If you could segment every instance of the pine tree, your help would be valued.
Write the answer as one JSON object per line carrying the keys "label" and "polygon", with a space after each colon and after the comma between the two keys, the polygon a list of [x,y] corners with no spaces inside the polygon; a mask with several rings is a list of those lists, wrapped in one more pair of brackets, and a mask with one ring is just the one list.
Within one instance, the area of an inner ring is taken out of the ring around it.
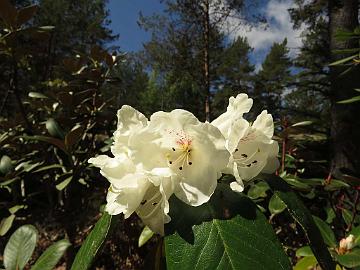
{"label": "pine tree", "polygon": [[262,104],[262,106],[269,110],[276,118],[280,117],[283,105],[282,102],[282,97],[288,89],[291,76],[291,71],[292,63],[288,55],[289,51],[287,47],[287,39],[284,39],[284,41],[280,43],[274,43],[262,64],[261,68],[257,74],[256,77],[254,92],[255,96]]}

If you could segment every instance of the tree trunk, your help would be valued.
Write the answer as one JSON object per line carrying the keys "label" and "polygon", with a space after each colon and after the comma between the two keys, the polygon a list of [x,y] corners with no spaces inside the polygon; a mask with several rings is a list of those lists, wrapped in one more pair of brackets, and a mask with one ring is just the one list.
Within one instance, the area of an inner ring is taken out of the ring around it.
{"label": "tree trunk", "polygon": [[210,28],[209,7],[209,2],[210,1],[206,0],[204,2],[204,18],[203,22],[204,32],[204,79],[205,101],[205,119],[210,122],[210,85],[209,64],[210,66],[209,59],[209,48]]}
{"label": "tree trunk", "polygon": [[[345,74],[340,74],[348,67],[340,66],[330,67],[331,95],[330,94],[331,107],[331,129],[332,151],[331,172],[336,177],[341,177],[343,173],[350,174],[360,174],[360,160],[359,156],[360,144],[360,103],[344,104],[337,104],[338,101],[350,98],[357,95],[353,88],[360,88],[359,68],[354,66],[353,69]],[[346,42],[337,40],[335,37],[337,30],[343,30],[352,31],[359,25],[358,16],[358,0],[329,0],[329,20],[330,48],[332,52],[332,61],[340,59],[345,55],[334,54],[334,50],[344,49],[358,47],[358,43],[352,44],[352,41]]]}

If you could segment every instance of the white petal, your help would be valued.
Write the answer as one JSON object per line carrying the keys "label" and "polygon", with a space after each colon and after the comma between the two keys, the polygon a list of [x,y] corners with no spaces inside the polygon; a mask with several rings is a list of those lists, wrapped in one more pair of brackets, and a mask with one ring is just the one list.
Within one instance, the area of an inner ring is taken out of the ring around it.
{"label": "white petal", "polygon": [[235,182],[230,183],[230,187],[233,191],[241,193],[239,192],[243,192],[244,188],[244,186],[239,184],[240,183],[233,181]]}
{"label": "white petal", "polygon": [[227,109],[228,110],[210,123],[217,127],[218,127],[225,137],[227,136],[233,122],[238,119],[243,117],[243,114],[249,112],[249,111],[252,106],[253,102],[254,101],[245,94],[238,94],[236,98],[232,97],[230,97],[229,102]]}
{"label": "white petal", "polygon": [[148,122],[147,118],[141,113],[132,107],[125,104],[117,113],[118,119],[117,129],[114,133],[114,143],[111,149],[112,153],[115,155],[122,153],[127,150],[128,145],[128,141],[131,134],[142,128],[146,126]]}
{"label": "white petal", "polygon": [[127,185],[121,179],[126,175],[130,173],[135,173],[136,168],[132,161],[125,154],[121,154],[113,158],[103,155],[97,156],[99,157],[89,159],[89,163],[93,164],[101,169],[101,173],[104,177],[108,179],[108,181],[114,185],[119,186],[123,185],[123,184]]}
{"label": "white petal", "polygon": [[122,180],[123,184],[124,182],[131,183],[126,188],[124,184],[120,187],[116,186],[110,186],[107,196],[107,202],[106,211],[113,215],[121,213],[127,218],[137,209],[143,200],[144,196],[148,189],[152,184],[148,180],[147,176],[141,173],[134,174],[129,174],[125,176]]}
{"label": "white petal", "polygon": [[280,165],[279,161],[277,156],[279,151],[279,147],[278,143],[279,142],[273,141],[271,145],[269,147],[269,154],[266,165],[265,166],[262,171],[262,172],[267,173],[273,173],[277,170]]}
{"label": "white petal", "polygon": [[274,126],[273,119],[271,114],[268,114],[266,110],[263,110],[260,115],[258,115],[252,126],[252,127],[258,131],[259,131],[266,135],[267,138],[270,139],[272,138],[274,131]]}
{"label": "white petal", "polygon": [[169,209],[169,205],[168,200],[172,193],[174,188],[171,181],[167,181],[170,180],[165,178],[163,182],[160,186],[153,186],[153,185],[149,188],[144,196],[144,200],[137,210],[137,213],[144,223],[146,225],[153,231],[162,235],[164,235],[164,224],[170,222],[170,216],[168,216]]}
{"label": "white petal", "polygon": [[237,147],[241,138],[243,138],[246,133],[250,127],[249,128],[249,123],[244,119],[241,118],[233,122],[231,127],[229,130],[228,136],[225,138],[227,139],[226,146],[229,152],[233,153]]}

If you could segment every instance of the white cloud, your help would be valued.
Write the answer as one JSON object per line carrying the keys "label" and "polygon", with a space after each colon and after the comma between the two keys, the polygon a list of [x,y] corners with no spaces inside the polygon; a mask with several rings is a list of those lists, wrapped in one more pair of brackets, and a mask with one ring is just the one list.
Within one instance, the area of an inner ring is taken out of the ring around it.
{"label": "white cloud", "polygon": [[298,53],[298,48],[301,47],[302,43],[300,35],[303,30],[302,26],[300,29],[294,30],[293,27],[288,10],[290,8],[294,5],[293,0],[269,0],[267,4],[259,12],[264,15],[267,20],[267,23],[260,23],[254,26],[250,26],[245,23],[244,19],[236,16],[230,16],[222,28],[225,34],[226,32],[231,40],[239,36],[246,36],[250,45],[255,50],[255,54],[268,49],[275,42],[282,42],[286,37],[288,42],[288,46],[290,50],[290,56],[294,56]]}

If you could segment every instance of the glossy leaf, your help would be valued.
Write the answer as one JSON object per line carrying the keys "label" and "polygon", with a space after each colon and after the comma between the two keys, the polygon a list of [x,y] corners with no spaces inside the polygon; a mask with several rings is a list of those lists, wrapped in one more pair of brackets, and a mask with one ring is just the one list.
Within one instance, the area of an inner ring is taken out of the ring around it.
{"label": "glossy leaf", "polygon": [[350,231],[349,235],[351,234],[355,236],[355,245],[359,245],[360,243],[360,226],[358,226],[354,228]]}
{"label": "glossy leaf", "polygon": [[357,96],[353,97],[349,99],[343,100],[336,103],[343,104],[347,104],[355,102],[359,102],[360,100],[360,96]]}
{"label": "glossy leaf", "polygon": [[7,270],[22,270],[31,257],[32,254],[35,248],[38,236],[38,233],[35,227],[31,225],[24,225],[17,229],[11,236],[5,248],[4,253],[4,265]]}
{"label": "glossy leaf", "polygon": [[266,191],[269,190],[269,187],[267,183],[262,181],[257,183],[251,186],[248,192],[248,196],[252,199],[254,199],[263,198],[267,196]]}
{"label": "glossy leaf", "polygon": [[172,220],[166,227],[165,247],[167,264],[167,269],[188,270],[199,269],[263,269],[270,270],[291,269],[291,265],[280,244],[272,228],[264,216],[250,199],[241,194],[233,192],[226,184],[218,184],[217,189],[208,203],[197,207],[191,207],[172,196],[170,213]]}
{"label": "glossy leaf", "polygon": [[67,149],[71,149],[74,145],[78,143],[82,136],[85,128],[82,126],[76,126],[70,131],[66,134],[65,139],[65,144],[67,148]]}
{"label": "glossy leaf", "polygon": [[67,153],[67,150],[63,141],[59,139],[51,137],[45,136],[35,135],[37,136],[21,136],[25,139],[33,140],[42,141],[46,142],[58,147],[60,149],[66,153]]}
{"label": "glossy leaf", "polygon": [[326,244],[331,247],[335,247],[337,246],[337,242],[334,234],[330,226],[321,219],[315,216],[313,216],[315,222],[318,227],[323,238]]}
{"label": "glossy leaf", "polygon": [[28,96],[32,98],[42,99],[46,99],[49,97],[43,94],[44,93],[36,92],[30,92],[29,91]]}
{"label": "glossy leaf", "polygon": [[275,215],[280,213],[284,211],[286,209],[286,205],[284,203],[278,196],[274,194],[271,198],[269,202],[269,209],[270,213]]}
{"label": "glossy leaf", "polygon": [[144,245],[147,241],[149,241],[154,234],[154,232],[147,226],[145,226],[140,235],[138,241],[138,247],[140,247]]}
{"label": "glossy leaf", "polygon": [[325,245],[318,227],[316,226],[312,217],[309,211],[298,197],[292,190],[288,184],[281,178],[277,176],[273,175],[262,175],[258,177],[267,182],[275,194],[277,194],[286,205],[289,212],[292,216],[300,225],[303,229],[308,240],[311,248],[319,263],[322,268],[331,270],[335,269],[335,265],[328,250],[326,245]]}
{"label": "glossy leaf", "polygon": [[313,268],[317,263],[317,261],[315,257],[313,256],[307,256],[309,257],[305,257],[301,259],[300,259],[294,267],[293,270],[308,270]]}
{"label": "glossy leaf", "polygon": [[71,245],[69,241],[65,239],[63,239],[53,244],[45,250],[45,252],[40,256],[32,267],[31,270],[50,270],[54,269],[54,268],[65,252],[67,248]]}
{"label": "glossy leaf", "polygon": [[68,183],[69,185],[71,181],[73,176],[70,176],[68,177],[64,180],[60,182],[60,183],[56,185],[56,189],[61,190],[62,190],[67,187]]}
{"label": "glossy leaf", "polygon": [[0,18],[2,18],[7,25],[11,27],[15,27],[15,24],[17,15],[17,11],[15,7],[13,6],[9,0],[1,0],[0,3]]}
{"label": "glossy leaf", "polygon": [[303,257],[314,256],[314,255],[310,247],[309,246],[305,246],[303,247],[302,247],[298,249],[297,248],[296,255],[298,257]]}
{"label": "glossy leaf", "polygon": [[0,223],[0,236],[2,236],[6,234],[11,227],[15,218],[15,216],[16,215],[12,214],[11,215],[7,217],[2,219]]}
{"label": "glossy leaf", "polygon": [[353,268],[357,266],[360,266],[360,250],[359,248],[355,248],[348,253],[341,255],[337,255],[337,259],[340,264],[344,266],[349,268]]}
{"label": "glossy leaf", "polygon": [[5,175],[6,174],[11,171],[13,167],[12,164],[11,158],[5,155],[1,157],[0,162],[0,172]]}
{"label": "glossy leaf", "polygon": [[104,213],[86,239],[78,252],[72,265],[71,270],[86,270],[91,266],[94,259],[105,240],[110,228],[112,216],[106,213]]}
{"label": "glossy leaf", "polygon": [[32,6],[27,6],[23,8],[18,11],[17,22],[18,26],[20,26],[25,23],[29,21],[34,15],[36,12],[38,8],[36,5],[30,5]]}
{"label": "glossy leaf", "polygon": [[63,139],[64,137],[64,133],[60,126],[57,122],[57,121],[52,118],[51,118],[46,121],[46,127],[50,135],[57,138]]}

